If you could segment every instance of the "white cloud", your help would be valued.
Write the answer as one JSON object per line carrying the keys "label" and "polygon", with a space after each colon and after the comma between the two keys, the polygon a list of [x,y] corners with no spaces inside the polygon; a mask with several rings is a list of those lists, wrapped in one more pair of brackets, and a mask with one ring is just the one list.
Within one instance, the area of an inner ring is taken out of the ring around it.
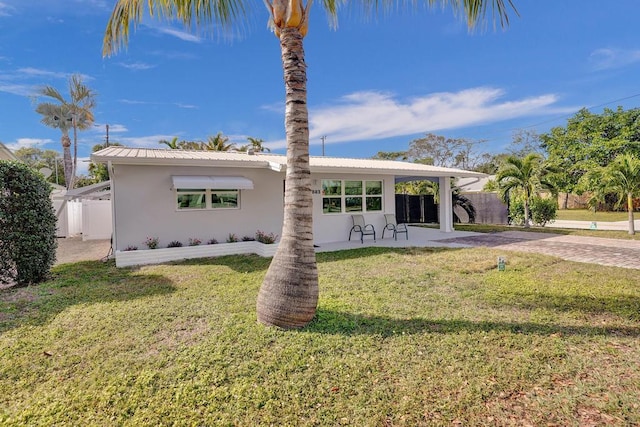
{"label": "white cloud", "polygon": [[183,31],[177,30],[170,28],[157,28],[162,33],[167,34],[178,38],[184,41],[191,42],[199,43],[203,40],[201,38],[195,35]]}
{"label": "white cloud", "polygon": [[601,70],[624,67],[640,61],[640,49],[635,50],[631,49],[601,48],[592,52],[589,57],[589,61],[595,70]]}
{"label": "white cloud", "polygon": [[118,65],[131,70],[137,71],[150,69],[155,67],[155,65],[148,64],[140,62],[128,63],[119,62]]}
{"label": "white cloud", "polygon": [[25,138],[24,138],[18,138],[15,143],[9,143],[5,144],[11,151],[15,151],[21,148],[37,147],[41,147],[45,145],[50,143],[54,143],[54,141],[50,139]]}
{"label": "white cloud", "polygon": [[[328,135],[327,142],[336,143],[355,141],[368,141],[465,127],[475,125],[492,123],[515,118],[536,115],[572,112],[576,109],[561,109],[551,107],[558,100],[555,94],[548,94],[516,100],[499,102],[506,93],[500,88],[479,87],[456,92],[435,93],[406,100],[399,99],[392,94],[372,91],[355,93],[344,96],[336,105],[318,108],[310,108],[310,141],[317,141],[323,135]],[[285,141],[273,141],[266,145],[270,148],[275,149],[286,146]]]}
{"label": "white cloud", "polygon": [[11,84],[0,81],[0,92],[4,92],[20,96],[33,96],[37,95],[37,88],[31,85],[21,84]]}
{"label": "white cloud", "polygon": [[11,11],[15,9],[14,8],[3,2],[0,2],[0,17],[7,17],[12,15]]}
{"label": "white cloud", "polygon": [[178,103],[173,104],[179,108],[188,109],[198,109],[199,107],[195,105],[190,104]]}
{"label": "white cloud", "polygon": [[18,72],[24,75],[41,77],[58,78],[66,78],[70,75],[67,73],[50,71],[48,70],[43,70],[30,67],[22,68],[18,69]]}

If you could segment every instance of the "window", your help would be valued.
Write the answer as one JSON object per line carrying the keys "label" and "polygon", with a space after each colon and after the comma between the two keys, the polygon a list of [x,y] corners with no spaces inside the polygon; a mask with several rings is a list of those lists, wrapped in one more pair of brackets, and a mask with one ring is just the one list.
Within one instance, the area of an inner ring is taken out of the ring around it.
{"label": "window", "polygon": [[240,191],[236,189],[177,189],[177,206],[179,210],[226,209],[235,209],[239,208],[239,197]]}
{"label": "window", "polygon": [[178,189],[177,192],[178,209],[206,209],[206,189]]}
{"label": "window", "polygon": [[332,180],[322,180],[322,193],[323,213],[327,214],[336,213],[367,212],[375,212],[383,210],[382,205],[383,181]]}

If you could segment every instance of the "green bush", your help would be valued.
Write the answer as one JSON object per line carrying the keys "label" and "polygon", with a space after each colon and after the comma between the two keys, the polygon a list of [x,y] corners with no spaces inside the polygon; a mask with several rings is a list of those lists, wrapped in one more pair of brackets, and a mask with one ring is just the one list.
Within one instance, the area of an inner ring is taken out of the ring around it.
{"label": "green bush", "polygon": [[22,285],[41,282],[47,278],[51,267],[55,261],[57,244],[56,237],[56,218],[50,197],[51,187],[42,176],[24,164],[12,161],[0,161],[0,283],[15,283]]}
{"label": "green bush", "polygon": [[[530,201],[529,208],[529,219],[533,224],[544,227],[549,222],[556,218],[557,202],[552,199],[545,199],[537,197],[533,197]],[[517,225],[524,225],[524,200],[519,197],[514,197],[510,199],[509,208],[509,214],[512,224]]]}
{"label": "green bush", "polygon": [[518,226],[524,225],[524,202],[521,198],[517,197],[512,197],[509,201],[509,213],[510,223],[513,225],[520,225]]}
{"label": "green bush", "polygon": [[547,223],[556,219],[557,213],[557,201],[553,199],[546,199],[534,197],[531,201],[530,209],[533,223],[540,226],[544,227]]}

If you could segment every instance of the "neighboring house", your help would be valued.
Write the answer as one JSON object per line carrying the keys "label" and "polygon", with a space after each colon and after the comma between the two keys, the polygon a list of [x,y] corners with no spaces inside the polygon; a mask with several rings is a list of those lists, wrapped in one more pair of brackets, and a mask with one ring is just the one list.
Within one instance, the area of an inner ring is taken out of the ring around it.
{"label": "neighboring house", "polygon": [[[113,210],[113,245],[117,261],[118,252],[134,246],[145,249],[144,241],[149,237],[159,237],[159,247],[165,247],[170,241],[180,241],[186,245],[190,238],[196,238],[205,243],[212,238],[224,243],[230,234],[240,237],[255,235],[257,230],[278,235],[282,229],[286,159],[283,155],[224,152],[130,148],[112,146],[91,154],[91,161],[107,164],[111,179],[111,194]],[[481,173],[397,161],[319,157],[310,157],[313,200],[314,239],[316,244],[347,240],[352,223],[350,213],[360,213],[381,232],[385,224],[383,213],[395,213],[395,181],[409,177],[439,179],[441,192],[440,218],[447,218],[440,225],[441,230],[447,232],[453,231],[450,177],[482,177]]]}
{"label": "neighboring house", "polygon": [[490,180],[495,180],[496,175],[485,175],[480,177],[467,177],[461,178],[456,181],[456,185],[460,190],[461,193],[472,193],[483,192],[486,185]]}
{"label": "neighboring house", "polygon": [[0,142],[0,160],[17,160],[17,158],[4,144]]}

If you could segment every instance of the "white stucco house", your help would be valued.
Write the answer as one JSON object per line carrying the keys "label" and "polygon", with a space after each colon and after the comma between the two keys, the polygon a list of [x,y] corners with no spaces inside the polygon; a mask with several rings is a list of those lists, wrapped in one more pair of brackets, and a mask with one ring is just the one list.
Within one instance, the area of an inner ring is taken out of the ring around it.
{"label": "white stucco house", "polygon": [[[187,246],[189,239],[199,239],[204,243],[213,238],[220,242],[225,242],[230,233],[240,237],[255,235],[257,230],[278,235],[282,228],[286,156],[273,154],[136,148],[112,146],[91,154],[91,161],[106,164],[110,173],[113,229],[113,247],[117,264],[125,249],[135,246],[146,250],[145,241],[148,237],[157,237],[161,248],[176,240]],[[313,201],[314,240],[316,244],[345,241],[352,226],[351,213],[363,214],[366,220],[380,230],[385,226],[384,213],[395,213],[395,181],[409,178],[439,180],[442,202],[440,206],[441,230],[447,232],[453,231],[450,177],[477,177],[485,175],[474,172],[404,162],[381,160],[320,157],[310,157]]]}

